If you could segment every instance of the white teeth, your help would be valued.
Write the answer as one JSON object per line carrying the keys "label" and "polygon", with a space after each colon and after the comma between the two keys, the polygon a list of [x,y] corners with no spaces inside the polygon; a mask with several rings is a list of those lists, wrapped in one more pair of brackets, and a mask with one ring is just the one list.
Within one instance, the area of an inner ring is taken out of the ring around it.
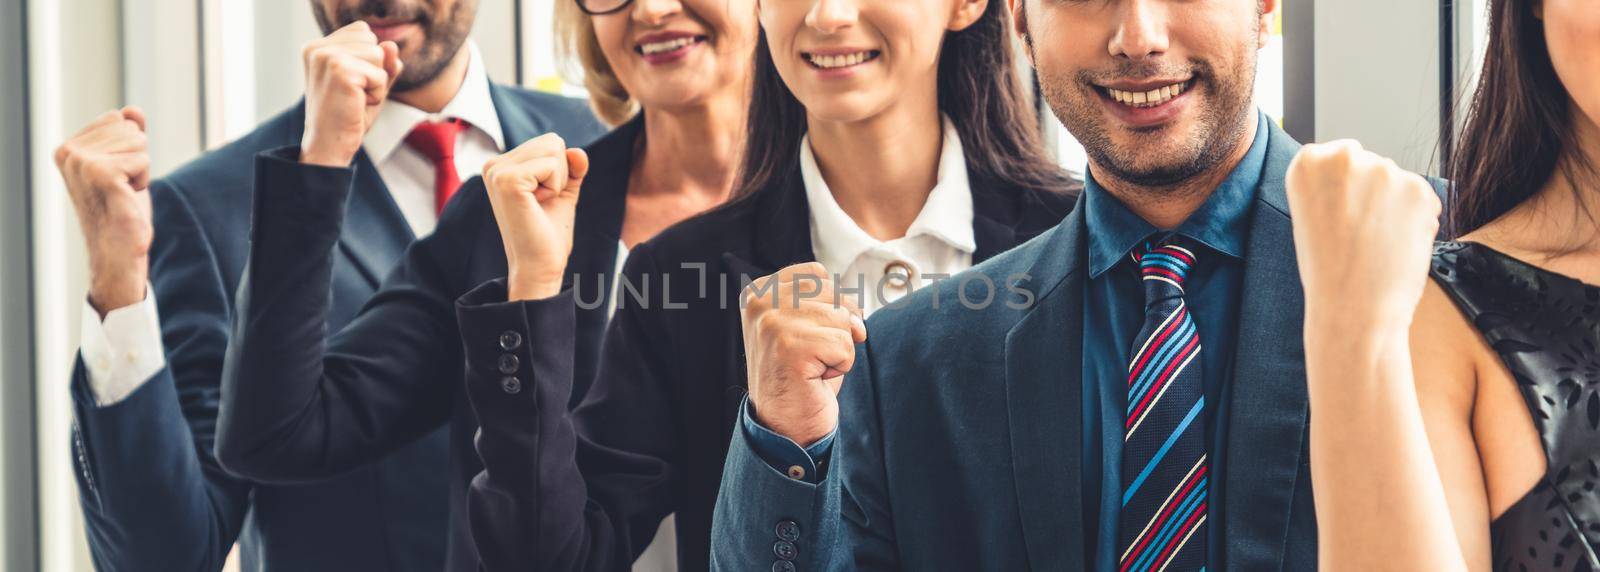
{"label": "white teeth", "polygon": [[1115,89],[1107,88],[1107,92],[1115,101],[1135,107],[1153,107],[1166,103],[1181,94],[1187,88],[1187,82],[1179,83],[1144,92],[1129,92]]}
{"label": "white teeth", "polygon": [[858,65],[872,59],[873,55],[869,52],[857,52],[852,54],[830,55],[822,55],[808,54],[806,57],[812,64],[820,68],[829,69],[848,67]]}
{"label": "white teeth", "polygon": [[640,45],[640,51],[646,55],[652,55],[669,52],[691,45],[697,41],[694,37],[683,37],[676,39],[667,41],[647,43]]}

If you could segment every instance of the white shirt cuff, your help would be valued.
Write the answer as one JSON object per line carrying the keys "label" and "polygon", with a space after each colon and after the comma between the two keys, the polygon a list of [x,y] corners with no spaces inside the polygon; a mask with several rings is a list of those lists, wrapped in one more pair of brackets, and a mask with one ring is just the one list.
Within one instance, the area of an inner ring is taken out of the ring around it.
{"label": "white shirt cuff", "polygon": [[156,301],[150,294],[149,286],[143,302],[113,310],[101,321],[98,313],[86,299],[82,309],[81,354],[86,370],[89,385],[95,397],[97,405],[103,407],[115,404],[125,399],[166,366]]}

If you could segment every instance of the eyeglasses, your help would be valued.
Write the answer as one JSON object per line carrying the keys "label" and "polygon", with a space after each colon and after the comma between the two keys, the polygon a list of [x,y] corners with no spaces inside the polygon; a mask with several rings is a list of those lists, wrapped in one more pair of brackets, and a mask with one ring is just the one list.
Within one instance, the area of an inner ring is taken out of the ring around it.
{"label": "eyeglasses", "polygon": [[581,10],[590,15],[601,15],[614,13],[622,10],[632,3],[632,0],[575,0]]}

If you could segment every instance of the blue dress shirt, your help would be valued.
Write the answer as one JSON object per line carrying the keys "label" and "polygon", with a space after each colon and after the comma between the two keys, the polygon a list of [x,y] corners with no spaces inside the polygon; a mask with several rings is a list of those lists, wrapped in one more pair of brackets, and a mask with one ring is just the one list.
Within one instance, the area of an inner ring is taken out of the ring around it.
{"label": "blue dress shirt", "polygon": [[[831,451],[831,446],[837,434],[836,430],[810,446],[802,448],[798,443],[767,428],[755,420],[754,409],[747,396],[741,407],[741,425],[747,439],[759,457],[774,469],[795,479],[814,484],[820,481],[821,467],[825,465]],[[798,475],[793,471],[797,466],[799,470]]]}
{"label": "blue dress shirt", "polygon": [[1209,463],[1213,474],[1209,491],[1207,569],[1224,570],[1222,483],[1225,477],[1226,400],[1237,335],[1236,321],[1242,296],[1244,248],[1248,238],[1249,220],[1264,166],[1268,138],[1267,117],[1260,114],[1258,128],[1248,153],[1210,197],[1177,229],[1165,232],[1142,219],[1088,175],[1085,192],[1089,274],[1085,292],[1083,348],[1083,471],[1086,544],[1095,547],[1085,558],[1086,569],[1108,572],[1118,569],[1117,533],[1121,504],[1121,459],[1125,422],[1127,363],[1144,315],[1144,290],[1138,267],[1128,255],[1145,240],[1161,240],[1173,232],[1200,243],[1196,264],[1186,282],[1186,300],[1199,330],[1205,400],[1204,427],[1210,437]]}

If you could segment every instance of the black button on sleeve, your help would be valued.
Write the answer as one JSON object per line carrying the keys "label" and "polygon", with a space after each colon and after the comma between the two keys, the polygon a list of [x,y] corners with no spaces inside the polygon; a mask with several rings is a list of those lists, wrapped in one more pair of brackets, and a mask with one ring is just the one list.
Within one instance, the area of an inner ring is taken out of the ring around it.
{"label": "black button on sleeve", "polygon": [[502,354],[498,360],[497,365],[499,371],[503,374],[509,375],[517,373],[520,366],[520,359],[515,354]]}
{"label": "black button on sleeve", "polygon": [[796,558],[797,554],[797,548],[793,543],[780,540],[773,545],[773,552],[779,559],[787,561]]}
{"label": "black button on sleeve", "polygon": [[506,377],[501,380],[502,389],[508,394],[513,395],[520,393],[522,386],[521,380],[516,377]]}
{"label": "black button on sleeve", "polygon": [[796,566],[790,561],[785,560],[775,561],[771,568],[772,572],[796,572]]}
{"label": "black button on sleeve", "polygon": [[775,533],[778,539],[785,541],[792,542],[798,541],[801,535],[799,525],[793,521],[789,520],[783,520],[778,523],[776,527]]}
{"label": "black button on sleeve", "polygon": [[501,349],[505,351],[513,351],[521,347],[523,339],[520,333],[513,330],[509,330],[502,333],[499,338],[499,344]]}

